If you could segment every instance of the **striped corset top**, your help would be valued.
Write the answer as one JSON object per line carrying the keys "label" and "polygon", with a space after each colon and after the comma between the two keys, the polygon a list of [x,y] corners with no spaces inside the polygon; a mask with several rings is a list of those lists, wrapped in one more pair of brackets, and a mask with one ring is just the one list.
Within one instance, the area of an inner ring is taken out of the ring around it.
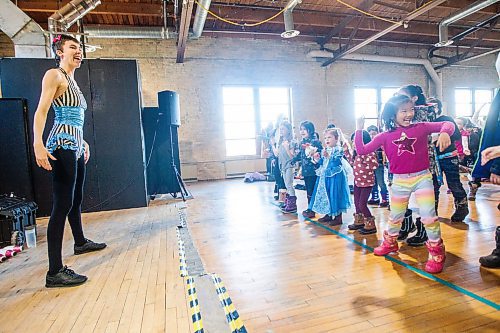
{"label": "striped corset top", "polygon": [[61,68],[59,68],[66,78],[68,82],[68,88],[63,94],[55,99],[52,104],[55,114],[55,120],[47,141],[47,150],[51,153],[59,148],[72,150],[76,151],[77,157],[80,157],[84,150],[83,139],[83,132],[84,116],[87,105],[86,101],[76,82]]}

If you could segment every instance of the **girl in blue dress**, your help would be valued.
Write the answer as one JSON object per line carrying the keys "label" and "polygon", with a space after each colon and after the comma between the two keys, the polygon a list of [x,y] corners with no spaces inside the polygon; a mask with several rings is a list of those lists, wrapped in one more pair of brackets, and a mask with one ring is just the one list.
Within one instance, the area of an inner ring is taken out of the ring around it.
{"label": "girl in blue dress", "polygon": [[343,157],[344,153],[342,148],[339,144],[340,133],[338,128],[327,128],[324,132],[324,139],[325,145],[322,156],[317,152],[314,157],[320,166],[317,171],[318,177],[312,198],[308,208],[319,214],[326,214],[321,218],[317,220],[320,222],[328,222],[333,226],[342,224],[342,213],[346,213],[351,206],[350,195],[345,167],[346,162]]}

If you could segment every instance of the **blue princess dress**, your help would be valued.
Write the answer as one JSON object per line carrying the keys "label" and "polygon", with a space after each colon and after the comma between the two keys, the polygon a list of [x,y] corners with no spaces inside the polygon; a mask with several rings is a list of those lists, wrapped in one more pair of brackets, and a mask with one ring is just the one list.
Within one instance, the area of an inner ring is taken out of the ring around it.
{"label": "blue princess dress", "polygon": [[346,213],[351,206],[350,195],[346,172],[343,165],[347,163],[343,157],[343,153],[342,148],[338,147],[326,147],[329,158],[323,157],[319,162],[320,166],[316,171],[318,177],[315,186],[311,201],[308,208],[319,214],[327,214],[331,216],[336,216],[342,213]]}

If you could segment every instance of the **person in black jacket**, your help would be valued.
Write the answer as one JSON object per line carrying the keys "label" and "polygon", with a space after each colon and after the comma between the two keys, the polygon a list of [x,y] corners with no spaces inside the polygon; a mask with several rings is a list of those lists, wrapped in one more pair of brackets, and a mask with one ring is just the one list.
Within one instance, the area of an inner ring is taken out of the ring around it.
{"label": "person in black jacket", "polygon": [[[468,205],[467,194],[460,180],[458,151],[457,150],[454,142],[461,139],[461,135],[457,125],[451,117],[442,114],[442,103],[439,99],[430,97],[427,102],[435,105],[436,116],[435,122],[449,121],[455,125],[455,129],[451,139],[452,142],[450,146],[443,151],[437,150],[437,158],[441,171],[445,174],[448,187],[451,191],[454,198],[455,207],[455,211],[451,218],[451,222],[462,222],[469,213]],[[439,196],[436,196],[436,202],[439,202]],[[439,189],[439,183],[434,185]]]}
{"label": "person in black jacket", "polygon": [[[478,178],[482,177],[489,178],[492,184],[500,185],[500,127],[500,92],[497,92],[491,105],[481,140],[480,153],[480,158],[477,160],[471,175]],[[500,268],[500,226],[497,226],[495,232],[496,247],[490,255],[485,256],[478,258],[481,266],[492,268]],[[499,78],[500,78],[500,54],[497,56],[496,67]],[[500,203],[497,208],[500,210]]]}
{"label": "person in black jacket", "polygon": [[[317,166],[312,157],[316,152],[321,153],[322,149],[321,143],[317,138],[314,125],[311,121],[303,121],[300,125],[300,134],[302,138],[300,145],[300,153],[296,155],[292,162],[292,163],[301,162],[302,168],[302,175],[304,179],[307,194],[308,204],[309,204],[313,193],[317,178],[316,173]],[[315,217],[315,213],[311,209],[307,209],[301,213],[305,217],[310,218]]]}

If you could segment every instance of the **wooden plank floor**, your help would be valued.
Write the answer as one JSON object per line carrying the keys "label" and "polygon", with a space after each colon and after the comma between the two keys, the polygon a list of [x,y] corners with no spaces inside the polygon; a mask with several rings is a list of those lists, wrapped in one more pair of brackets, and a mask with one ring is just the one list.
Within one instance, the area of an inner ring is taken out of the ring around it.
{"label": "wooden plank floor", "polygon": [[[272,188],[270,183],[246,184],[239,180],[195,183],[188,187],[196,198],[187,202],[187,220],[194,243],[208,272],[216,273],[221,277],[236,308],[249,332],[355,332],[363,330],[370,332],[497,332],[500,325],[500,311],[441,283],[425,278],[394,262],[375,256],[369,251],[319,226],[292,215],[282,214],[272,203]],[[179,276],[179,261],[175,226],[178,220],[177,208],[157,200],[148,208],[84,214],[86,236],[97,241],[106,241],[109,247],[100,253],[73,256],[69,225],[66,229],[63,253],[65,263],[91,279],[83,286],[66,289],[45,289],[44,283],[47,261],[45,236],[46,220],[39,220],[39,242],[37,248],[28,250],[0,265],[0,332],[192,332],[184,282]],[[447,265],[440,278],[493,302],[500,303],[500,270],[479,269],[478,256],[490,253],[494,245],[493,231],[500,218],[496,205],[500,194],[498,189],[488,184],[481,189],[466,224],[452,225],[446,220],[451,214],[452,197],[443,192],[440,209],[443,233],[448,253]],[[389,211],[377,208],[372,210],[380,222],[378,235],[361,237],[346,230],[353,216],[345,216],[344,225],[334,229],[372,247],[377,245]],[[425,249],[403,246],[397,259],[422,270],[427,256]],[[300,209],[305,208],[305,192],[298,191]]]}
{"label": "wooden plank floor", "polygon": [[37,248],[30,249],[0,265],[0,332],[183,332],[192,332],[187,307],[185,285],[179,274],[179,262],[176,231],[178,212],[176,206],[163,204],[141,209],[84,214],[86,237],[98,241],[107,241],[108,248],[98,253],[73,256],[73,241],[67,224],[63,248],[63,261],[77,272],[89,276],[89,281],[82,286],[63,289],[46,289],[44,285],[47,262],[45,234],[47,219],[39,220],[39,234]]}
{"label": "wooden plank floor", "polygon": [[[374,255],[361,247],[297,216],[281,213],[272,203],[272,186],[268,183],[246,184],[239,180],[221,182],[199,183],[190,187],[197,199],[189,202],[188,219],[191,232],[207,271],[216,272],[221,276],[239,313],[250,332],[355,332],[366,329],[370,332],[498,332],[500,327],[500,312],[489,306],[444,285],[421,276],[400,265]],[[482,188],[477,201],[470,204],[472,209],[466,224],[450,225],[448,218],[452,213],[452,197],[443,191],[441,195],[440,214],[443,218],[442,228],[448,255],[445,271],[439,277],[493,302],[500,303],[500,270],[480,269],[477,257],[491,253],[494,246],[493,230],[500,221],[500,215],[496,207],[500,198],[500,188],[487,185]],[[373,208],[373,212],[379,222],[378,235],[362,237],[347,230],[347,224],[352,223],[352,213],[344,216],[344,225],[334,229],[372,247],[377,245],[388,217],[388,209]],[[398,260],[423,270],[427,255],[425,248],[413,248],[403,245]],[[299,211],[306,208],[305,192],[299,190]]]}

